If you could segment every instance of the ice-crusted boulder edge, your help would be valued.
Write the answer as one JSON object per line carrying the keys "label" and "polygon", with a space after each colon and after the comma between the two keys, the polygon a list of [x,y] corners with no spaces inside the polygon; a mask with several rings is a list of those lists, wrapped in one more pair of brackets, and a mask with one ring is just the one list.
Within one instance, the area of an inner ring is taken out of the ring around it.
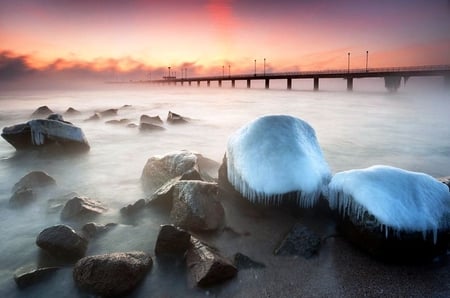
{"label": "ice-crusted boulder edge", "polygon": [[239,129],[228,140],[226,155],[227,159],[227,177],[232,186],[245,197],[253,202],[278,203],[287,196],[295,196],[300,207],[311,207],[315,205],[331,178],[331,172],[318,143],[314,129],[306,122],[296,117],[285,115],[270,115],[258,118]]}

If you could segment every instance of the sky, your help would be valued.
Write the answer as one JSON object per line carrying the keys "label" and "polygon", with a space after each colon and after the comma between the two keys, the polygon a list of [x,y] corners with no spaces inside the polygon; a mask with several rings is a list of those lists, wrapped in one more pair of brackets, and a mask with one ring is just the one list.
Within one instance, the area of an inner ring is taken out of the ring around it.
{"label": "sky", "polygon": [[367,56],[369,67],[387,67],[450,64],[450,0],[250,0],[77,0],[0,0],[0,83],[27,79],[67,79],[79,78],[104,80],[123,79],[157,79],[166,74],[170,65],[172,74],[192,76],[207,75],[220,75],[224,71],[232,73],[252,73],[256,62],[257,71],[262,71],[265,63],[267,72],[336,69],[346,69],[349,52],[351,68],[364,68]]}

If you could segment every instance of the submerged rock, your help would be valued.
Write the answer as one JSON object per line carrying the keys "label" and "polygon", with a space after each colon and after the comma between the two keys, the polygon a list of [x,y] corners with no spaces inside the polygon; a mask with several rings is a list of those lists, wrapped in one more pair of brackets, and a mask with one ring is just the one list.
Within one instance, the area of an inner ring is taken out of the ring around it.
{"label": "submerged rock", "polygon": [[165,129],[164,127],[157,125],[149,123],[141,122],[139,126],[140,131],[164,131]]}
{"label": "submerged rock", "polygon": [[92,238],[96,236],[109,230],[118,225],[115,223],[109,223],[105,225],[101,224],[98,224],[94,222],[89,222],[83,226],[81,230],[85,238]]}
{"label": "submerged rock", "polygon": [[226,258],[214,249],[204,244],[194,237],[191,237],[191,246],[188,251],[186,257],[186,263],[189,274],[189,282],[193,285],[201,287],[208,287],[232,278],[237,274],[237,269],[230,260]]}
{"label": "submerged rock", "polygon": [[245,269],[257,269],[266,268],[265,264],[253,260],[249,257],[241,253],[236,253],[234,257],[234,263],[238,270]]}
{"label": "submerged rock", "polygon": [[140,211],[144,208],[145,208],[146,203],[145,199],[141,199],[132,204],[127,205],[127,206],[120,209],[121,214],[129,216],[130,215],[132,215]]}
{"label": "submerged rock", "polygon": [[191,235],[187,232],[183,230],[172,225],[162,225],[155,245],[155,255],[179,255],[183,256],[190,246],[190,241]]}
{"label": "submerged rock", "polygon": [[140,123],[145,123],[157,125],[162,125],[163,123],[162,119],[158,116],[160,115],[154,116],[150,116],[143,114],[140,118]]}
{"label": "submerged rock", "polygon": [[98,113],[94,113],[93,115],[83,121],[86,121],[84,122],[97,121],[101,119],[101,115]]}
{"label": "submerged rock", "polygon": [[61,219],[66,220],[70,219],[75,218],[90,216],[94,216],[105,212],[107,209],[101,202],[85,197],[75,197],[67,201],[61,212]]}
{"label": "submerged rock", "polygon": [[71,107],[69,107],[65,112],[64,114],[69,116],[73,116],[80,115],[81,113],[81,112]]}
{"label": "submerged rock", "polygon": [[98,112],[98,113],[100,116],[101,117],[112,117],[117,115],[118,109],[109,109],[102,111]]}
{"label": "submerged rock", "polygon": [[28,189],[39,188],[56,185],[56,181],[50,176],[46,173],[42,171],[32,171],[27,174],[23,177],[13,186],[12,191],[13,192],[15,192],[21,189]]}
{"label": "submerged rock", "polygon": [[170,214],[170,218],[171,222],[180,227],[188,230],[197,231],[212,231],[217,229],[224,223],[224,210],[222,205],[218,198],[218,184],[199,181],[180,181],[175,186],[173,192],[173,205]]}
{"label": "submerged rock", "polygon": [[226,156],[227,160],[227,179],[235,189],[250,201],[266,203],[280,203],[286,199],[293,198],[302,207],[314,207],[331,178],[331,172],[324,158],[313,128],[307,123],[301,119],[285,115],[273,115],[260,117],[246,125],[234,133],[228,140]]}
{"label": "submerged rock", "polygon": [[60,269],[59,267],[50,267],[36,268],[33,266],[26,266],[20,268],[15,271],[14,276],[14,280],[19,288],[25,288],[32,285],[43,281],[53,275],[56,271]]}
{"label": "submerged rock", "polygon": [[31,118],[35,118],[46,117],[51,114],[54,113],[48,106],[42,106],[37,109],[31,114]]}
{"label": "submerged rock", "polygon": [[167,118],[167,122],[171,124],[182,124],[187,123],[189,122],[188,118],[185,117],[178,114],[174,113],[170,111],[169,110]]}
{"label": "submerged rock", "polygon": [[77,286],[91,293],[104,297],[115,297],[127,295],[133,291],[151,268],[153,263],[152,258],[147,253],[141,252],[118,252],[114,253],[86,257],[79,260],[75,265],[73,272],[73,278]]}
{"label": "submerged rock", "polygon": [[45,229],[39,234],[36,240],[36,244],[51,255],[60,258],[72,260],[77,259],[83,257],[87,249],[88,241],[76,232],[70,227],[66,225],[57,225]]}
{"label": "submerged rock", "polygon": [[450,213],[450,193],[447,187],[429,175],[407,171],[387,166],[375,166],[366,169],[341,172],[336,174],[330,183],[328,199],[331,208],[339,214],[338,228],[349,240],[375,256],[388,261],[399,262],[417,262],[426,261],[440,255],[445,255],[449,241],[450,224],[448,220]]}
{"label": "submerged rock", "polygon": [[291,229],[284,239],[283,239],[278,248],[275,249],[274,254],[282,256],[291,255],[295,255],[302,256],[306,258],[309,258],[316,254],[320,250],[321,241],[320,237],[315,233],[299,223],[296,223]]}
{"label": "submerged rock", "polygon": [[22,188],[18,190],[12,195],[12,196],[9,201],[9,204],[13,206],[21,206],[27,204],[31,202],[35,199],[35,196],[33,190],[28,188]]}
{"label": "submerged rock", "polygon": [[131,123],[126,126],[128,128],[137,128],[138,126],[138,125],[134,123]]}

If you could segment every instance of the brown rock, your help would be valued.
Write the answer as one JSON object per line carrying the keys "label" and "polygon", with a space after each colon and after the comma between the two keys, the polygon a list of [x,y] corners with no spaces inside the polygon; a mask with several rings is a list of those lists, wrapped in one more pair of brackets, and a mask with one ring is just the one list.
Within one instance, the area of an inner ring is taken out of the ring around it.
{"label": "brown rock", "polygon": [[155,249],[155,255],[182,255],[186,252],[190,245],[190,234],[187,232],[172,225],[162,225],[156,242]]}
{"label": "brown rock", "polygon": [[80,217],[96,215],[100,214],[106,211],[107,209],[101,202],[85,197],[75,197],[67,201],[61,213],[61,219],[65,220],[73,218]]}

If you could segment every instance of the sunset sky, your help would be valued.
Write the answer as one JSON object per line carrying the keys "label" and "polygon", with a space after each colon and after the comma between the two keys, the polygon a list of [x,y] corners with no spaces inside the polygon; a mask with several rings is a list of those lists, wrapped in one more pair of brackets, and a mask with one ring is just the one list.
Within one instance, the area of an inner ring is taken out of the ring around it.
{"label": "sunset sky", "polygon": [[169,66],[181,76],[181,68],[188,68],[188,75],[222,74],[222,65],[230,66],[232,73],[252,72],[256,58],[258,69],[262,69],[264,57],[268,71],[288,71],[347,68],[347,53],[351,52],[351,68],[365,68],[366,51],[369,51],[369,67],[430,65],[428,64],[450,64],[450,0],[444,0],[280,0],[276,1],[262,0],[132,0],[128,1],[120,0],[0,0],[0,81],[17,79],[35,74],[50,75],[64,74],[74,76],[96,75],[103,79],[116,74],[128,75],[130,79],[145,79],[151,73],[154,79],[162,76]]}

